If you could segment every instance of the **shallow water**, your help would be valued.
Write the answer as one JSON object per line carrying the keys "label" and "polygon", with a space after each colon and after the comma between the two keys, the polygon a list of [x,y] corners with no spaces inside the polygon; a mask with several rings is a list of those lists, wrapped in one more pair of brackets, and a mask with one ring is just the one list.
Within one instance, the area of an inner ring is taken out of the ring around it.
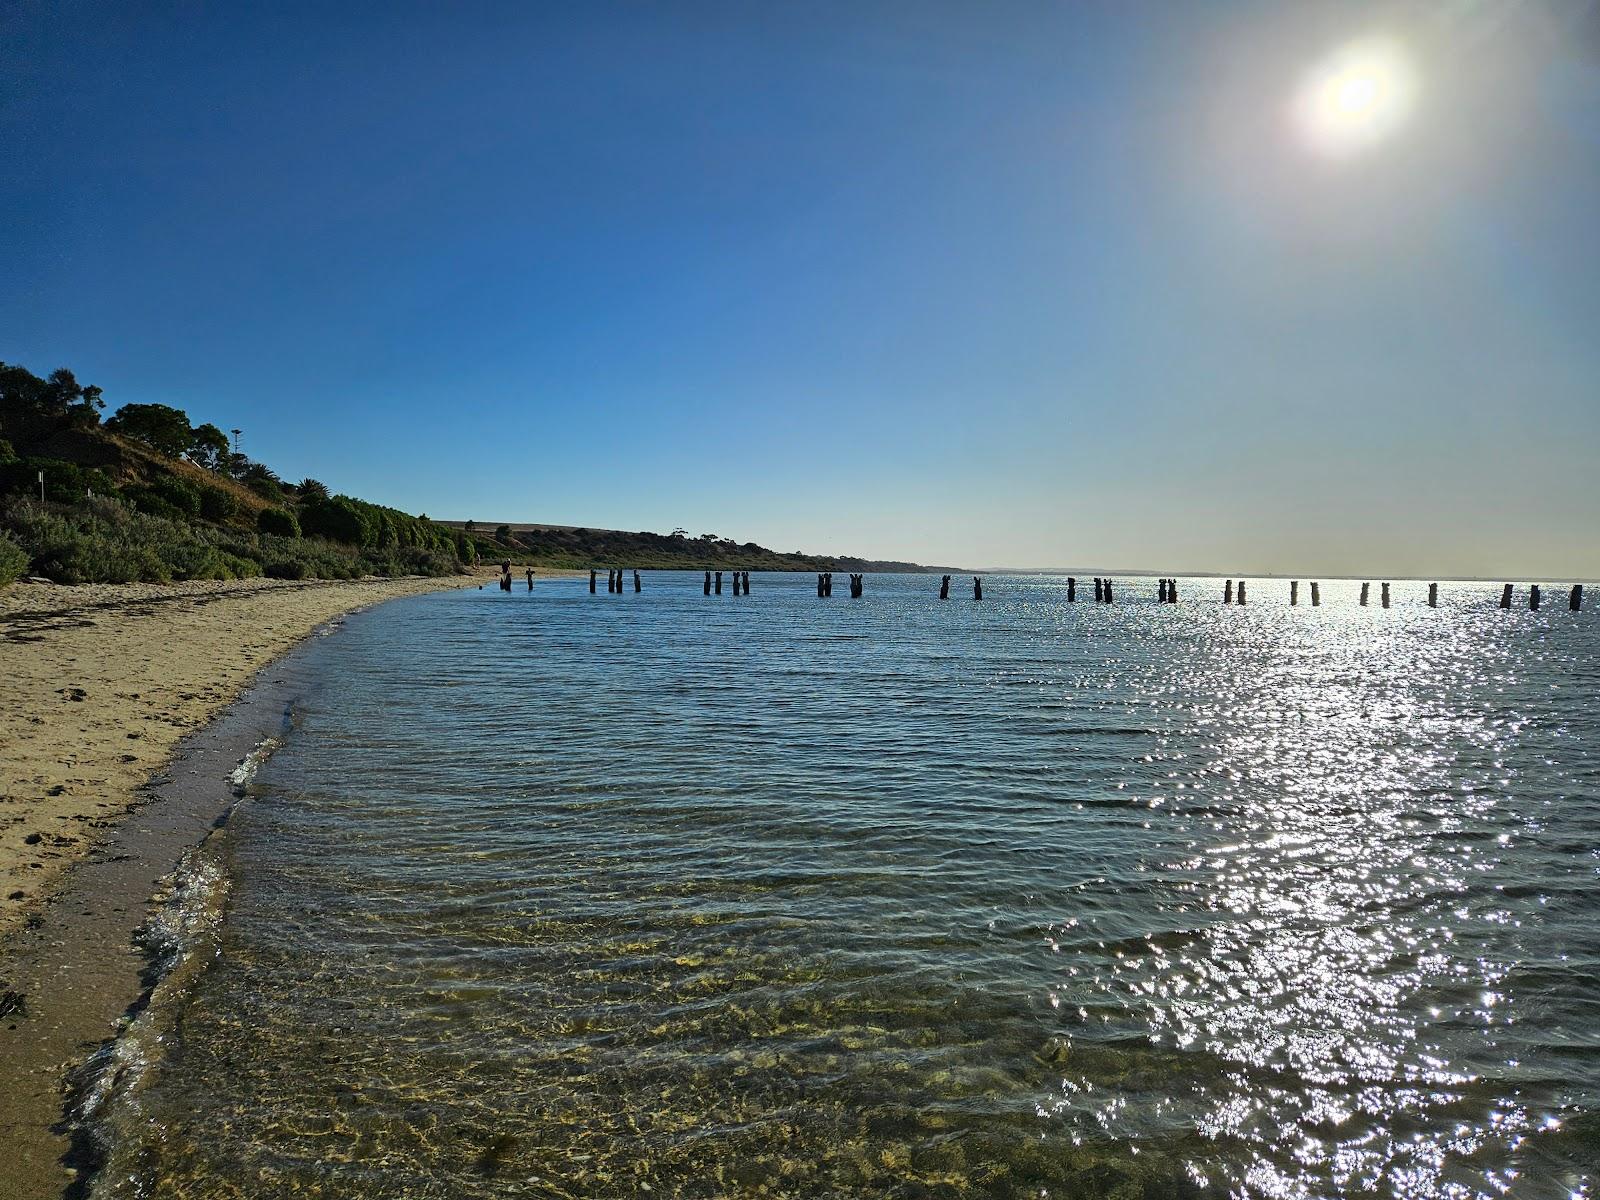
{"label": "shallow water", "polygon": [[1448,585],[1435,612],[1418,584],[1397,584],[1395,609],[1356,607],[1356,584],[1328,583],[1321,608],[1286,606],[1286,583],[1256,581],[1249,609],[1222,607],[1216,581],[1184,581],[1182,605],[1155,606],[1153,581],[1123,581],[1116,606],[1064,603],[1064,580],[990,577],[985,601],[935,599],[937,579],[869,576],[865,598],[817,600],[810,577],[754,576],[752,597],[702,597],[697,576],[647,575],[644,595],[589,596],[586,581],[540,581],[535,591],[449,593],[397,602],[358,617],[315,650],[321,678],[225,839],[233,891],[214,959],[160,1036],[159,1065],[106,1118],[112,1155],[94,1190],[101,1197],[874,1196],[1592,1197],[1600,1186],[1600,854],[1600,623],[1593,613],[1498,611],[1489,585]]}

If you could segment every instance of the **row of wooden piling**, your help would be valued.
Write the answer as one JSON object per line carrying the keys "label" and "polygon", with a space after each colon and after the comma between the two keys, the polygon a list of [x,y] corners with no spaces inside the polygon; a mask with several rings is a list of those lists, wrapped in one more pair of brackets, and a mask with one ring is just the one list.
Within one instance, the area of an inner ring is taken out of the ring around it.
{"label": "row of wooden piling", "polygon": [[[627,572],[624,568],[608,570],[607,592],[611,594],[622,594],[625,590]],[[642,580],[638,570],[632,570],[633,592],[638,593],[642,592]],[[592,595],[597,592],[597,570],[591,569],[589,575],[589,590]],[[531,570],[529,584],[531,590],[532,585]]]}
{"label": "row of wooden piling", "polygon": [[[704,572],[704,595],[722,595],[724,571],[713,571]],[[731,571],[732,595],[749,595],[749,573],[745,571]]]}
{"label": "row of wooden piling", "polygon": [[[1247,580],[1224,580],[1223,599],[1224,605],[1248,605]],[[1113,580],[1097,576],[1093,580],[1095,603],[1115,604]],[[1173,578],[1158,579],[1158,603],[1179,603],[1178,581]],[[704,595],[722,595],[724,571],[704,571]],[[608,593],[619,594],[626,590],[627,569],[608,569]],[[732,595],[750,595],[749,571],[731,571]],[[1575,583],[1567,594],[1569,611],[1582,611],[1586,586]],[[819,572],[816,578],[817,597],[832,597],[833,572]],[[849,596],[858,599],[864,594],[864,573],[849,574]],[[1527,606],[1532,611],[1542,610],[1543,597],[1540,585],[1530,585]],[[1504,584],[1498,605],[1503,611],[1513,608],[1515,585]],[[1386,610],[1392,605],[1391,583],[1380,582],[1379,603]],[[1320,581],[1309,581],[1309,600],[1311,607],[1321,607]],[[1301,581],[1289,581],[1289,606],[1299,606]],[[1371,581],[1362,583],[1358,602],[1361,607],[1371,606]],[[1427,606],[1438,608],[1439,583],[1428,585]],[[952,575],[941,576],[939,599],[949,600]],[[1067,603],[1077,602],[1077,578],[1067,577]],[[511,591],[511,573],[506,563],[499,581],[500,590]],[[974,600],[983,599],[983,577],[972,576]],[[643,591],[640,571],[631,570],[634,593]],[[589,591],[597,593],[598,570],[590,569]],[[533,571],[526,572],[529,591],[533,586]]]}

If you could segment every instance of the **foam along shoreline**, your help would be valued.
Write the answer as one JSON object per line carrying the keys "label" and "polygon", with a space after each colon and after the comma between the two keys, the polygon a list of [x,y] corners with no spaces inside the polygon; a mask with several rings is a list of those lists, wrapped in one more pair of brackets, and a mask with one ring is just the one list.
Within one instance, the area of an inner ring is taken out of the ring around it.
{"label": "foam along shoreline", "polygon": [[63,1158],[92,1162],[92,1149],[60,1128],[68,1076],[116,1027],[125,1010],[138,1000],[149,957],[134,940],[153,889],[227,812],[245,782],[235,774],[282,729],[286,703],[308,684],[287,652],[339,617],[382,601],[481,582],[481,576],[335,582],[246,581],[86,587],[23,584],[0,593],[0,876],[0,1143],[8,1200],[61,1196],[75,1178]]}

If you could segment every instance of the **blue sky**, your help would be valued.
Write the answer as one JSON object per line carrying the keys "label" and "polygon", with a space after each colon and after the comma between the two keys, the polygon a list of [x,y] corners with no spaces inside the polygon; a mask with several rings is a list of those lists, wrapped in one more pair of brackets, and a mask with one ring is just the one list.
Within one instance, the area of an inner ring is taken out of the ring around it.
{"label": "blue sky", "polygon": [[[245,451],[283,473],[429,515],[716,532],[774,546],[956,563],[1377,574],[1600,576],[1600,13],[1594,3],[1488,4],[1025,4],[3,5],[0,202],[0,357],[42,371],[68,364],[116,403],[162,401],[244,434]],[[1383,144],[1334,160],[1307,143],[1286,115],[1309,70],[1343,44],[1377,34],[1402,47],[1415,69],[1415,104]]]}

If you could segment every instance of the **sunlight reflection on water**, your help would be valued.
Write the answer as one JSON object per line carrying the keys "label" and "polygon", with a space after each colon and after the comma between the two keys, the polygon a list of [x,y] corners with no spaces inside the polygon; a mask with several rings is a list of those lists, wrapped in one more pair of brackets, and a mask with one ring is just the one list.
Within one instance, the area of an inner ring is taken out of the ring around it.
{"label": "sunlight reflection on water", "polygon": [[322,648],[328,679],[233,830],[235,898],[220,959],[202,981],[162,1073],[120,1113],[103,1195],[615,1195],[1148,1196],[1592,1196],[1595,1185],[1600,934],[1586,900],[1596,873],[1596,636],[1590,614],[1497,612],[1486,586],[1447,586],[1440,611],[1403,597],[1394,610],[1355,607],[1355,585],[1327,584],[1323,608],[1288,608],[1259,580],[1247,610],[1217,605],[1212,581],[1184,581],[1185,604],[1157,607],[1130,581],[1113,607],[1064,604],[1061,580],[993,578],[984,603],[933,601],[936,579],[869,577],[866,599],[817,601],[804,579],[757,577],[752,598],[702,598],[695,578],[654,576],[644,597],[592,597],[577,583],[543,581],[532,596],[472,592],[407,601],[367,614]]}

